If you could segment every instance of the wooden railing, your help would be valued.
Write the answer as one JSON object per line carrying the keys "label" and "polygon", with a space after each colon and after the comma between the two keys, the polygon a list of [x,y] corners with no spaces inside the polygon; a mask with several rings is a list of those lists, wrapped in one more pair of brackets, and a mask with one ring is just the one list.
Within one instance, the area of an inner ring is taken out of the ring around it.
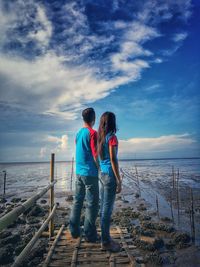
{"label": "wooden railing", "polygon": [[26,211],[31,207],[35,205],[37,200],[41,198],[49,189],[50,191],[50,196],[49,203],[50,209],[48,218],[46,219],[40,228],[35,234],[33,237],[20,254],[16,259],[12,266],[13,267],[17,267],[21,265],[27,258],[30,253],[30,252],[34,245],[42,234],[45,229],[48,225],[49,223],[49,237],[52,237],[54,234],[54,217],[57,206],[57,204],[54,204],[54,186],[57,181],[58,180],[54,180],[54,176],[55,154],[53,153],[51,154],[50,171],[50,182],[48,186],[46,187],[40,192],[33,196],[23,203],[11,211],[0,218],[0,231],[4,230],[7,227],[13,223],[20,215]]}

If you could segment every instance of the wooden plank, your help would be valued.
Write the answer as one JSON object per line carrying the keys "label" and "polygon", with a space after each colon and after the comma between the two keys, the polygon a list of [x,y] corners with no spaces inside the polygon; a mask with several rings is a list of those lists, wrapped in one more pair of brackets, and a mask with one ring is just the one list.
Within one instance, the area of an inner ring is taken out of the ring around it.
{"label": "wooden plank", "polygon": [[56,238],[53,243],[48,253],[44,263],[43,266],[44,267],[48,267],[49,264],[53,255],[53,253],[55,249],[57,243],[61,235],[65,225],[62,225],[58,233],[57,234]]}
{"label": "wooden plank", "polygon": [[82,236],[82,234],[78,239],[76,246],[74,250],[71,263],[71,267],[76,267],[77,265],[78,250],[79,250],[81,242]]}
{"label": "wooden plank", "polygon": [[126,252],[128,257],[131,262],[131,266],[134,267],[136,266],[135,260],[133,256],[132,256],[128,246],[126,243],[124,238],[123,237],[121,229],[117,226],[118,231],[121,235],[121,239],[123,246],[123,247]]}
{"label": "wooden plank", "polygon": [[109,257],[110,255],[109,260],[109,266],[111,267],[115,267],[116,265],[116,259],[114,253],[110,253]]}

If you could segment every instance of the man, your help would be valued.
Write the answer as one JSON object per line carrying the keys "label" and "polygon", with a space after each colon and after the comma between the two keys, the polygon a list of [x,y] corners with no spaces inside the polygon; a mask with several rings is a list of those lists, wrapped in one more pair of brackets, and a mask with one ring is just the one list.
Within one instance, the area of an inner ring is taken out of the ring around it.
{"label": "man", "polygon": [[80,219],[83,203],[86,196],[86,210],[84,224],[84,229],[85,237],[86,241],[91,242],[96,242],[98,238],[95,224],[98,212],[99,200],[98,173],[98,167],[97,144],[97,132],[92,128],[95,123],[95,112],[93,108],[88,108],[82,111],[82,115],[84,124],[77,134],[75,139],[76,145],[76,173],[75,196],[74,201],[70,217],[69,229],[73,238],[79,237],[81,233],[80,230]]}

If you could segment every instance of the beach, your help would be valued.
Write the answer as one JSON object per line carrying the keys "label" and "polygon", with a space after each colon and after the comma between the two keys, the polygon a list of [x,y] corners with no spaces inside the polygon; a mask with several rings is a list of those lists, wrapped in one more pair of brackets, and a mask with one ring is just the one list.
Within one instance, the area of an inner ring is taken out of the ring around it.
{"label": "beach", "polygon": [[[200,236],[200,159],[161,159],[159,160],[148,160],[120,161],[119,163],[123,181],[122,192],[116,196],[116,199],[113,216],[112,223],[121,226],[126,227],[131,234],[136,247],[135,254],[138,263],[148,266],[196,266],[200,265],[199,252]],[[3,189],[2,183],[3,181],[3,171],[6,170],[6,202],[1,201],[0,211],[2,216],[46,186],[49,181],[50,166],[49,163],[18,163],[13,164],[1,164],[1,193]],[[37,205],[18,218],[16,222],[1,233],[1,253],[0,257],[7,255],[12,259],[19,254],[48,215],[49,207],[49,195],[47,192],[37,203]],[[73,176],[71,185],[71,172],[72,166],[71,162],[57,162],[55,166],[55,178],[57,182],[55,186],[55,201],[59,204],[55,219],[55,224],[59,227],[62,223],[67,224],[73,199],[73,194],[75,175]],[[37,266],[42,259],[44,253],[47,245],[47,238],[40,238],[40,251],[33,249],[32,255],[27,266]],[[192,233],[191,220],[191,190],[192,188],[195,230],[195,237]],[[4,262],[1,266],[10,266],[12,262]],[[84,212],[82,218],[82,223],[84,218]],[[99,226],[99,217],[97,223]]]}

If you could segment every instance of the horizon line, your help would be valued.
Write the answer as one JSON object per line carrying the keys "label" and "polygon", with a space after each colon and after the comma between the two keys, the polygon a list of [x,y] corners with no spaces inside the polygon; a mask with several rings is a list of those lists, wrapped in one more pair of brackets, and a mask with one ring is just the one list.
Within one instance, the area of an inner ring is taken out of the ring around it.
{"label": "horizon line", "polygon": [[[200,159],[200,157],[167,157],[165,158],[142,158],[134,159],[136,158],[124,159],[117,159],[120,161],[138,161],[142,160],[140,161],[147,160],[171,160],[188,159]],[[50,159],[49,161],[20,161],[22,162],[16,161],[4,162],[0,162],[0,164],[14,164],[35,163],[35,164],[40,163],[50,163]],[[65,162],[72,162],[72,160],[58,160],[56,161],[55,159],[55,163],[58,162],[56,163]]]}

